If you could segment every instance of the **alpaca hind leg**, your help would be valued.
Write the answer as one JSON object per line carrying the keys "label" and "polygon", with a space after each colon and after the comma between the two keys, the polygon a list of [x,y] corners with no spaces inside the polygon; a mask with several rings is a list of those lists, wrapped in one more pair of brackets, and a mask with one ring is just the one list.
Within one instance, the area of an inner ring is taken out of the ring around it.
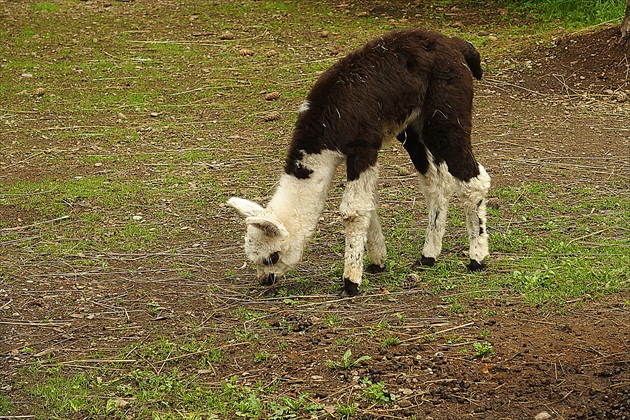
{"label": "alpaca hind leg", "polygon": [[472,272],[482,270],[485,266],[484,261],[489,254],[488,247],[488,236],[486,222],[486,196],[490,187],[491,182],[490,177],[485,170],[483,166],[478,164],[479,174],[467,181],[458,181],[458,194],[462,199],[466,217],[466,222],[469,239],[469,254],[470,262],[467,269]]}
{"label": "alpaca hind leg", "polygon": [[358,294],[358,288],[362,282],[363,264],[364,253],[369,231],[375,211],[374,194],[377,178],[377,166],[371,166],[363,171],[356,177],[348,181],[343,196],[340,211],[346,229],[344,271],[343,275],[344,283],[344,289],[348,295],[353,296]]}
{"label": "alpaca hind leg", "polygon": [[427,203],[428,217],[425,241],[422,252],[420,263],[427,266],[433,266],[442,249],[442,241],[446,228],[450,197],[452,193],[452,177],[449,173],[444,163],[436,165],[435,163],[431,162],[426,173],[421,176],[421,186]]}
{"label": "alpaca hind leg", "polygon": [[428,221],[425,240],[421,258],[418,262],[422,265],[433,266],[442,249],[442,240],[446,226],[450,196],[452,192],[452,178],[444,164],[436,164],[435,158],[428,150],[422,138],[422,120],[415,120],[402,132],[396,137],[403,144],[420,176],[420,185],[427,204],[428,212]]}

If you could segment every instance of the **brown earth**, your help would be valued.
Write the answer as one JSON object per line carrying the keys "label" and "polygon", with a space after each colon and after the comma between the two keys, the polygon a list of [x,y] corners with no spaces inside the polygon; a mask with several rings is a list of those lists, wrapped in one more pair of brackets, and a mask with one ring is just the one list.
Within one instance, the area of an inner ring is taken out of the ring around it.
{"label": "brown earth", "polygon": [[[120,358],[120,350],[135,342],[150,343],[159,337],[204,339],[213,334],[223,344],[237,327],[259,337],[255,342],[237,342],[221,345],[225,360],[202,372],[186,357],[177,361],[181,374],[200,375],[211,387],[236,375],[239,384],[276,383],[280,394],[297,396],[308,391],[310,399],[326,406],[317,418],[332,417],[335,405],[360,392],[363,377],[384,384],[397,398],[391,406],[376,405],[357,399],[358,418],[511,419],[536,418],[581,419],[630,418],[630,292],[591,300],[588,295],[565,306],[561,312],[524,305],[517,296],[495,293],[493,298],[472,299],[464,313],[455,314],[447,308],[448,292],[430,293],[424,280],[400,292],[364,293],[355,299],[309,293],[313,285],[303,285],[303,296],[279,296],[276,289],[265,290],[255,285],[249,268],[241,270],[240,221],[221,206],[218,217],[227,224],[223,232],[208,232],[215,242],[199,244],[182,241],[177,254],[201,275],[185,281],[166,269],[142,269],[144,259],[168,259],[167,254],[112,254],[102,257],[108,263],[106,271],[97,267],[73,272],[64,261],[48,261],[25,255],[15,280],[0,282],[0,379],[3,392],[18,401],[13,415],[30,415],[28,395],[21,394],[21,372],[37,361],[52,365],[62,364],[78,371],[94,368],[86,357],[97,352],[105,359]],[[476,121],[479,159],[490,169],[495,185],[505,185],[523,177],[568,184],[600,181],[602,189],[614,190],[606,182],[616,161],[621,160],[627,170],[630,147],[628,127],[629,104],[621,93],[628,93],[628,47],[617,43],[615,28],[558,39],[554,46],[538,47],[522,53],[515,68],[478,84]],[[298,273],[326,272],[339,256],[330,256],[330,245],[315,241]],[[330,370],[325,361],[339,359],[344,341],[353,343],[353,356],[370,355],[371,359],[345,370]],[[483,340],[489,331],[495,354],[476,358],[461,352],[462,342],[445,340],[454,335],[468,343]],[[540,170],[557,153],[572,157],[571,176]],[[36,208],[30,213],[3,206],[0,217],[26,224],[39,220]],[[17,164],[3,174],[28,179],[34,168]],[[243,319],[238,311],[264,312],[266,324]],[[579,163],[597,158],[603,164],[596,170],[581,168]],[[262,363],[254,361],[253,355],[269,348],[273,356]],[[378,343],[394,334],[402,341],[396,346],[383,346]],[[340,236],[339,229],[324,223],[322,238],[328,232]],[[217,255],[200,266],[197,260],[211,252]],[[224,278],[225,267],[234,268],[238,275]],[[397,178],[385,169],[384,184]],[[375,333],[366,326],[388,325]],[[343,320],[342,329],[330,319]],[[615,142],[601,141],[614,135]],[[136,359],[132,351],[125,358]]]}
{"label": "brown earth", "polygon": [[590,29],[582,34],[555,38],[547,45],[534,48],[522,55],[520,64],[517,68],[514,76],[523,87],[543,93],[579,95],[588,94],[601,94],[613,99],[630,100],[626,95],[630,88],[630,42],[621,40],[619,26],[614,26],[599,30]]}

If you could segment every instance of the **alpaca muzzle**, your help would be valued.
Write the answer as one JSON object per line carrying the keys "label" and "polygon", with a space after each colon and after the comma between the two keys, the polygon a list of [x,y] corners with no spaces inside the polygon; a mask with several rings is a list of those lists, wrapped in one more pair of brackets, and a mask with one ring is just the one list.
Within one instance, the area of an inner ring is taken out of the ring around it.
{"label": "alpaca muzzle", "polygon": [[276,283],[276,276],[273,272],[269,274],[264,274],[258,278],[259,284],[263,285],[264,286],[270,286]]}

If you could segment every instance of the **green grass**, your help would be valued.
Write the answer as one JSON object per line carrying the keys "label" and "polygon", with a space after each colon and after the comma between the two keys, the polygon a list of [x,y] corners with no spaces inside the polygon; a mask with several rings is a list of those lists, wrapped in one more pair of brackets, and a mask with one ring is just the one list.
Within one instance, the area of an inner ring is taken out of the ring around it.
{"label": "green grass", "polygon": [[[462,258],[449,250],[467,248],[463,212],[457,207],[451,207],[443,253],[438,262],[427,274],[419,273],[431,290],[438,293],[466,289],[468,298],[479,297],[475,290],[500,290],[517,295],[531,304],[556,306],[584,296],[595,297],[627,289],[630,285],[630,243],[626,233],[630,227],[630,199],[623,195],[613,196],[599,193],[591,187],[567,188],[554,185],[538,183],[524,183],[491,191],[501,204],[499,209],[489,209],[491,255],[489,270],[480,274],[455,274],[464,272]],[[425,235],[415,226],[417,214],[398,212],[387,222],[388,250],[388,272],[371,277],[371,281],[395,291],[407,274],[409,258],[419,257],[417,243],[408,232],[417,230],[418,241]],[[451,311],[458,314],[466,310],[464,301],[456,300],[451,303]]]}
{"label": "green grass", "polygon": [[601,0],[591,1],[569,0],[531,0],[529,1],[510,1],[518,8],[533,13],[539,18],[549,21],[559,21],[569,28],[578,28],[595,25],[606,22],[616,23],[620,23],[624,15],[626,4],[626,0]]}
{"label": "green grass", "polygon": [[384,382],[373,383],[370,379],[364,377],[362,384],[366,387],[362,391],[362,397],[367,401],[372,404],[378,405],[379,404],[389,404],[393,403],[397,399],[396,395],[390,393],[386,388]]}
{"label": "green grass", "polygon": [[[221,360],[221,351],[211,344],[195,341],[177,343],[163,339],[150,345],[137,345],[122,352],[120,362],[98,362],[102,355],[95,355],[93,368],[79,373],[63,366],[48,367],[35,365],[21,374],[26,380],[24,386],[34,403],[31,413],[38,418],[51,418],[58,419],[79,416],[110,418],[127,418],[131,409],[135,418],[227,418],[260,418],[267,412],[266,418],[282,419],[307,416],[321,410],[324,406],[312,402],[305,393],[293,398],[286,396],[273,397],[270,393],[276,389],[273,380],[269,383],[257,382],[251,385],[241,385],[235,376],[208,386],[201,377],[180,370],[178,366],[169,360],[177,361],[184,357],[193,360],[204,354],[202,367],[207,369]],[[12,404],[3,396],[0,400],[0,414],[8,412]],[[137,361],[122,357],[124,353],[133,355]],[[148,362],[160,367],[155,370]],[[122,367],[128,368],[121,372]]]}
{"label": "green grass", "polygon": [[328,360],[326,364],[331,369],[344,369],[346,370],[357,366],[366,361],[371,360],[371,356],[365,355],[352,359],[352,352],[349,348],[342,356],[340,361],[334,360]]}
{"label": "green grass", "polygon": [[60,6],[54,3],[48,2],[38,2],[40,3],[35,3],[30,6],[32,9],[37,11],[44,12],[54,12],[60,10]]}

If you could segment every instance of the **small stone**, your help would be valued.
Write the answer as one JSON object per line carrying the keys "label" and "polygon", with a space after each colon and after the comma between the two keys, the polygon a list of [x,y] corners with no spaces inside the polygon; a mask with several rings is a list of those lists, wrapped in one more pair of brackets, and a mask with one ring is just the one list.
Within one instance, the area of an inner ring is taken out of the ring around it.
{"label": "small stone", "polygon": [[326,30],[320,32],[320,36],[323,38],[327,38],[330,34],[330,32]]}
{"label": "small stone", "polygon": [[272,101],[277,99],[280,97],[280,93],[277,91],[273,91],[275,92],[270,92],[264,95],[264,99],[268,101]]}
{"label": "small stone", "polygon": [[33,76],[33,74],[29,73],[23,73],[21,76],[24,78],[32,78]]}
{"label": "small stone", "polygon": [[404,289],[411,289],[415,287],[419,284],[421,279],[419,275],[415,273],[410,273],[405,276],[401,283],[401,287]]}
{"label": "small stone", "polygon": [[263,120],[267,122],[278,120],[280,117],[280,113],[276,111],[273,111],[268,113],[263,116]]}
{"label": "small stone", "polygon": [[151,117],[155,118],[159,116],[159,113],[157,112],[151,112],[150,115]]}
{"label": "small stone", "polygon": [[97,162],[93,164],[95,165],[93,166],[98,167],[100,167],[104,164],[101,162]]}
{"label": "small stone", "polygon": [[218,37],[222,40],[233,40],[235,37],[233,33],[229,31],[225,31]]}
{"label": "small stone", "polygon": [[136,221],[140,221],[144,219],[143,218],[141,215],[134,215],[132,218],[132,220]]}
{"label": "small stone", "polygon": [[255,54],[253,50],[249,49],[241,49],[240,51],[240,55],[243,56],[253,56]]}
{"label": "small stone", "polygon": [[547,420],[552,418],[551,414],[545,411],[543,411],[539,413],[534,417],[534,420]]}

